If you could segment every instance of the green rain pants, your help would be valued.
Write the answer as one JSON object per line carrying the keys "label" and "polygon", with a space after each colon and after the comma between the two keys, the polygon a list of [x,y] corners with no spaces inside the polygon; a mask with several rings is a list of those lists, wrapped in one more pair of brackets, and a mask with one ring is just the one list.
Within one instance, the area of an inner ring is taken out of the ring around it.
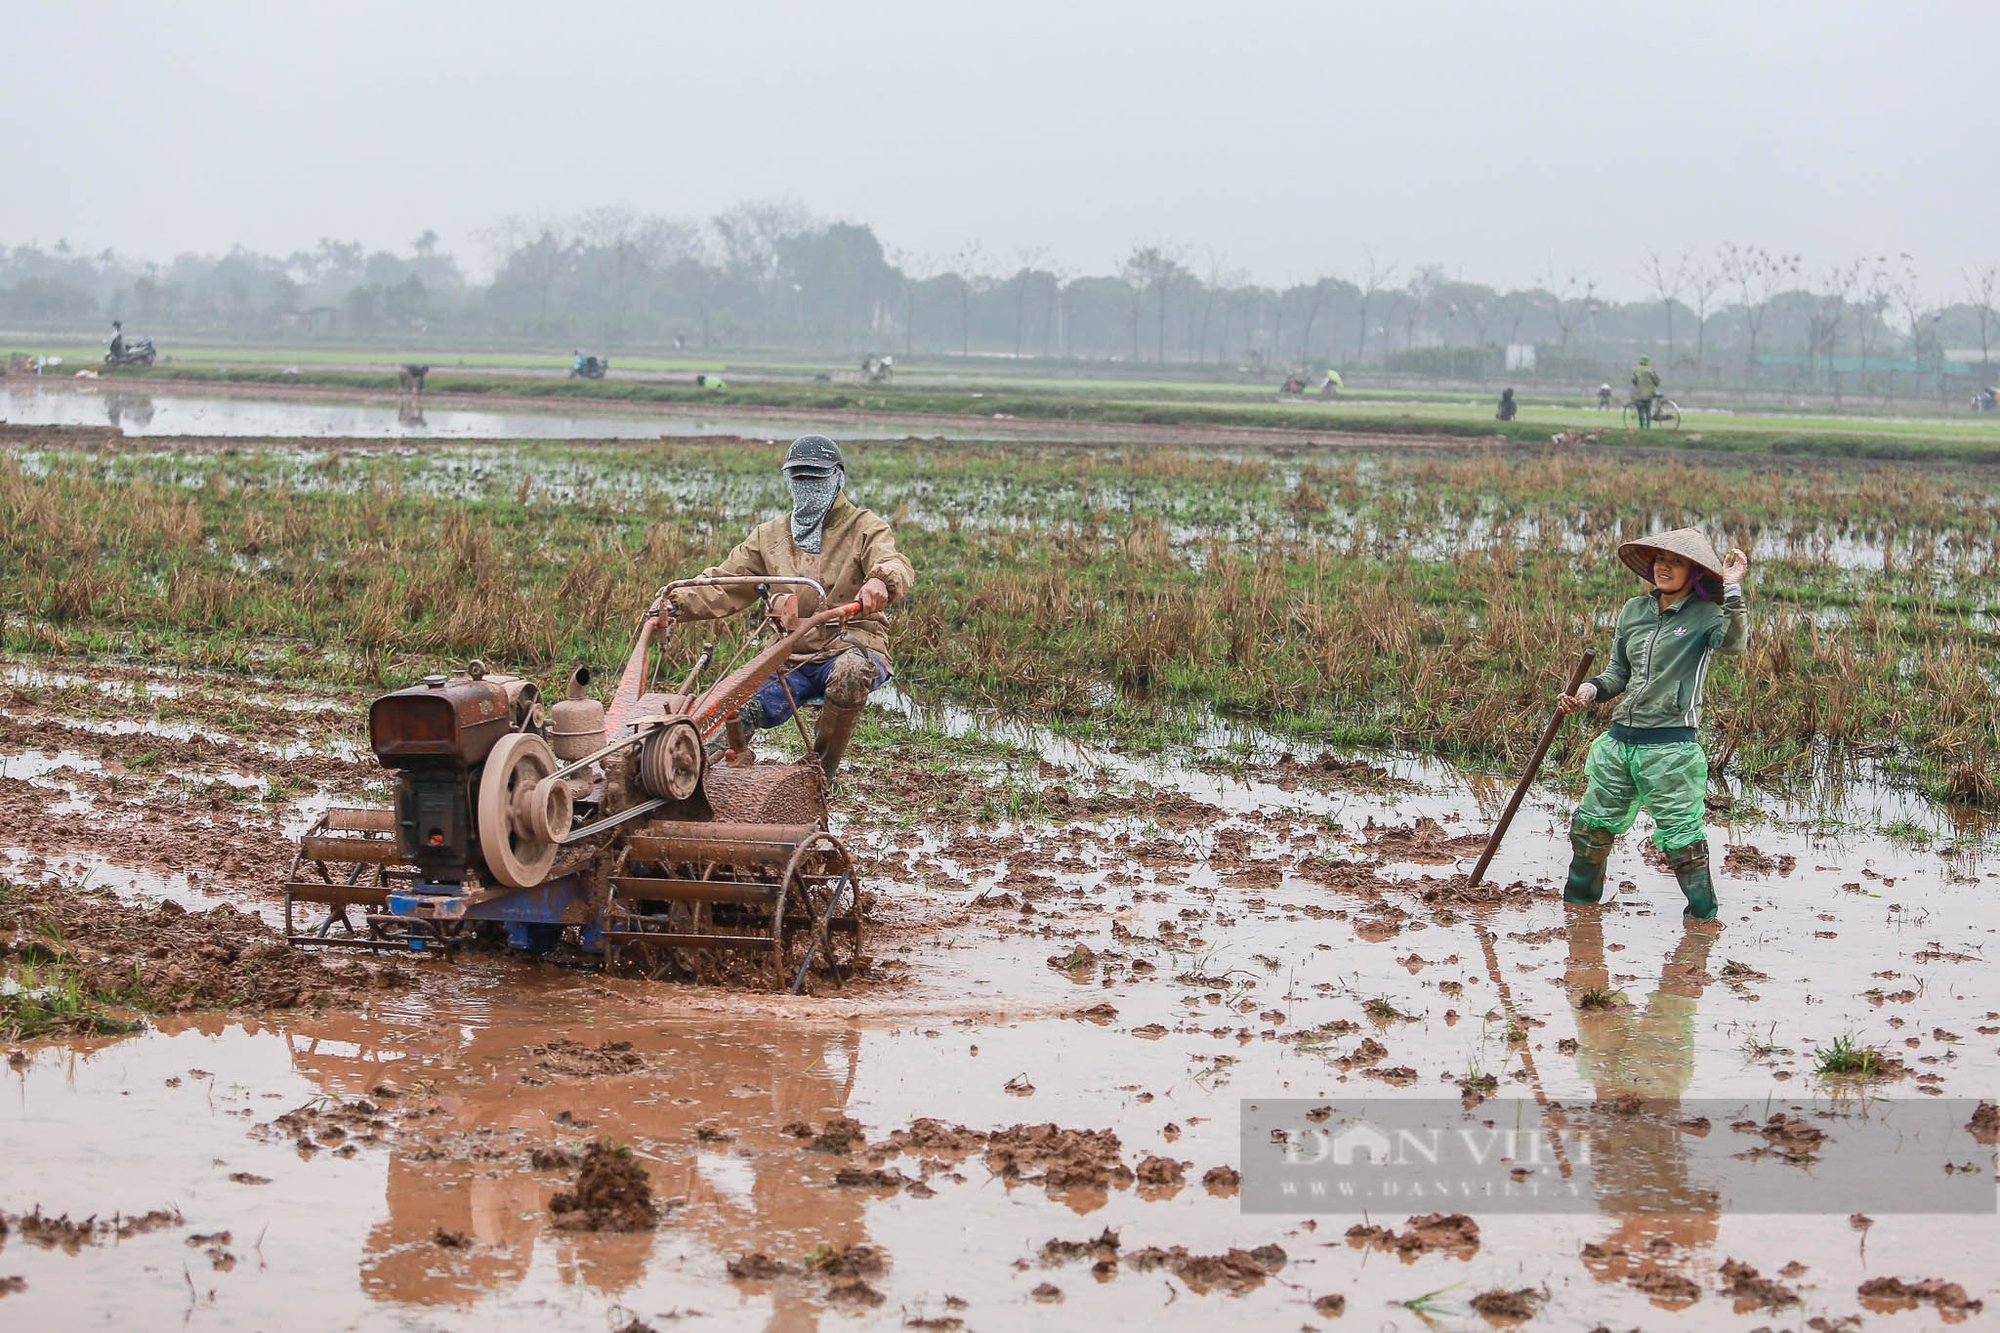
{"label": "green rain pants", "polygon": [[1657,826],[1652,839],[1662,852],[1671,852],[1703,840],[1708,769],[1705,752],[1698,742],[1673,742],[1641,745],[1615,740],[1608,732],[1600,735],[1590,748],[1586,761],[1587,788],[1575,816],[1577,822],[1621,834],[1630,829],[1642,807],[1653,817]]}

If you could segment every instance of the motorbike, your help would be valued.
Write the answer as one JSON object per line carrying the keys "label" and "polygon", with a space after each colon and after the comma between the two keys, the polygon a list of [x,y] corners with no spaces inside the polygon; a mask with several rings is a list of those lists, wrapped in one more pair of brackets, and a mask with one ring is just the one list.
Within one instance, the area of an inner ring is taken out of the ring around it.
{"label": "motorbike", "polygon": [[575,361],[569,373],[570,378],[582,378],[600,380],[605,378],[610,364],[607,358],[577,353]]}
{"label": "motorbike", "polygon": [[157,356],[155,345],[150,338],[138,337],[115,344],[105,353],[104,364],[108,366],[122,366],[129,365],[150,366],[154,364]]}
{"label": "motorbike", "polygon": [[1982,390],[1971,399],[1972,410],[1978,413],[1991,412],[2000,409],[2000,389],[1989,387]]}

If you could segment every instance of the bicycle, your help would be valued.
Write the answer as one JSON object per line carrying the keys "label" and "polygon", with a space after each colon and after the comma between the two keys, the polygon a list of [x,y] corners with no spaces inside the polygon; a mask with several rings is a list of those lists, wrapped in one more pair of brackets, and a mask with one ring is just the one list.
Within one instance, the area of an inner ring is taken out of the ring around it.
{"label": "bicycle", "polygon": [[[1682,414],[1679,405],[1671,399],[1662,395],[1654,397],[1650,420],[1655,427],[1677,431],[1682,423]],[[1636,402],[1628,402],[1623,409],[1622,426],[1629,431],[1638,427],[1638,408]]]}

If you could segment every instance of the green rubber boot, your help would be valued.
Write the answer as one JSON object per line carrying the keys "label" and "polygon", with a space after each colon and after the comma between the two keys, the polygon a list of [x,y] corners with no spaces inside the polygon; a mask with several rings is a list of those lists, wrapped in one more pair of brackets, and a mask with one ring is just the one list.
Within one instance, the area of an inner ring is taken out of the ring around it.
{"label": "green rubber boot", "polygon": [[1709,851],[1706,838],[1665,854],[1668,863],[1675,873],[1688,905],[1684,915],[1695,922],[1712,920],[1717,916],[1718,908],[1709,861]]}
{"label": "green rubber boot", "polygon": [[1573,819],[1570,831],[1573,855],[1562,898],[1567,903],[1588,905],[1600,903],[1604,892],[1608,859],[1615,835],[1608,830]]}

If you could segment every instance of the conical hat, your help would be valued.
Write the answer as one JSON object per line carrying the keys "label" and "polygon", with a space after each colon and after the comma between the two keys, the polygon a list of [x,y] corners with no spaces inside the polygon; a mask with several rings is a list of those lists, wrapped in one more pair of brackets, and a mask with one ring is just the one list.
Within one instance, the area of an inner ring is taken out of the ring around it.
{"label": "conical hat", "polygon": [[1699,569],[1722,577],[1721,563],[1710,540],[1698,529],[1688,527],[1676,529],[1623,543],[1617,548],[1621,560],[1643,579],[1650,582],[1652,578],[1652,556],[1654,552],[1667,552],[1681,556]]}

